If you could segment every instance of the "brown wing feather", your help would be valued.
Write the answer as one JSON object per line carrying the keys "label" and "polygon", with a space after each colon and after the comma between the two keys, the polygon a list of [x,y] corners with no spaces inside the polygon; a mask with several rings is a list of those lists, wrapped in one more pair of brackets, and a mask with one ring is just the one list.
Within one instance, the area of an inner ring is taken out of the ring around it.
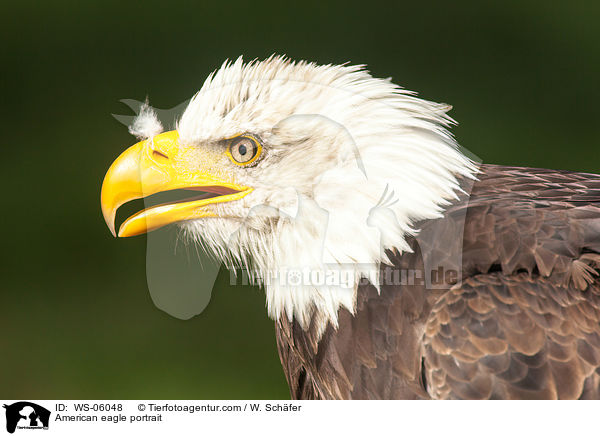
{"label": "brown wing feather", "polygon": [[380,295],[369,283],[358,287],[356,314],[341,309],[337,330],[329,325],[320,338],[315,323],[306,332],[294,321],[280,320],[277,324],[278,347],[292,396],[299,398],[597,398],[600,394],[600,328],[598,299],[600,260],[600,176],[559,171],[485,165],[472,191],[448,208],[443,219],[417,224],[421,231],[419,239],[410,241],[415,252],[393,258],[393,269],[418,271],[425,278],[433,257],[459,272],[459,282],[445,277],[445,288],[432,290],[423,283],[383,286]]}
{"label": "brown wing feather", "polygon": [[558,290],[554,284],[543,278],[531,278],[525,273],[508,276],[498,273],[469,277],[458,287],[445,294],[433,308],[425,330],[425,368],[429,383],[428,390],[433,398],[454,399],[557,399],[600,398],[598,379],[600,364],[600,287],[591,285],[583,298],[581,291],[571,287]]}

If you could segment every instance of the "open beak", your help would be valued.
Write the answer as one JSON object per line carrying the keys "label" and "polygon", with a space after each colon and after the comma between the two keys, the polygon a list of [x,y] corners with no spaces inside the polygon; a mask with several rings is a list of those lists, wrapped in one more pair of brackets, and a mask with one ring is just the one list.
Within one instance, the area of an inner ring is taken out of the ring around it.
{"label": "open beak", "polygon": [[117,209],[127,202],[162,192],[177,190],[188,190],[200,195],[180,201],[169,202],[144,209],[130,217],[120,226],[118,237],[127,237],[146,233],[172,223],[206,217],[218,217],[207,206],[211,204],[229,202],[240,199],[251,192],[252,188],[238,185],[227,181],[215,174],[215,157],[207,153],[204,157],[206,162],[194,162],[198,167],[192,168],[185,164],[190,160],[183,159],[190,149],[178,143],[179,136],[177,131],[169,131],[156,136],[150,140],[141,141],[124,151],[111,165],[103,181],[101,192],[101,206],[104,218],[113,235],[117,236],[115,229],[115,220]]}

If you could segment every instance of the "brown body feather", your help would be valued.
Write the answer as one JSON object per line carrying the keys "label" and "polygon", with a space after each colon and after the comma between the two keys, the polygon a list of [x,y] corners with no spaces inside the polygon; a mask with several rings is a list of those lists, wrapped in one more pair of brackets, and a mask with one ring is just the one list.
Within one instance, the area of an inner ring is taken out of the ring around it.
{"label": "brown body feather", "polygon": [[445,276],[443,286],[430,286],[422,280],[383,285],[380,293],[367,282],[358,287],[356,314],[340,309],[338,329],[329,325],[319,337],[316,324],[304,331],[298,323],[281,319],[276,325],[278,349],[293,399],[451,399],[600,398],[600,189],[600,176],[562,171],[483,165],[470,194],[449,208],[442,219],[419,224],[423,235],[430,233],[433,237],[419,237],[411,241],[414,252],[392,257],[391,271],[417,271],[416,277],[427,277],[432,257],[457,271],[457,276]]}

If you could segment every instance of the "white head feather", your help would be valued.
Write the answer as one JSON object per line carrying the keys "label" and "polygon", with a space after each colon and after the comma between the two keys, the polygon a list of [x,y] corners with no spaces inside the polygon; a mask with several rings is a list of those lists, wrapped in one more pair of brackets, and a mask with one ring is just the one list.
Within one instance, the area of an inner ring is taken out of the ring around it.
{"label": "white head feather", "polygon": [[[255,188],[251,194],[236,202],[214,205],[216,210],[232,218],[206,219],[181,223],[187,234],[211,250],[231,268],[239,266],[249,270],[256,270],[264,281],[269,315],[295,318],[305,327],[314,315],[323,327],[329,321],[336,327],[338,308],[343,307],[355,311],[357,281],[387,259],[381,245],[403,252],[409,249],[405,239],[416,232],[412,225],[417,220],[438,218],[459,189],[458,178],[474,176],[475,166],[459,150],[447,128],[453,121],[445,114],[449,107],[420,99],[388,80],[374,78],[361,66],[318,65],[305,62],[293,62],[281,57],[273,57],[244,64],[241,58],[232,63],[227,62],[209,77],[186,109],[177,126],[182,142],[201,146],[243,133],[249,133],[260,139],[265,151],[254,167],[232,169],[234,182]],[[291,270],[329,271],[336,268],[351,272],[350,287],[305,282],[291,285],[268,275]],[[397,199],[385,207],[392,213],[374,214],[384,192],[394,192]]]}
{"label": "white head feather", "polygon": [[138,114],[134,119],[128,130],[133,135],[137,137],[138,139],[143,140],[151,138],[157,135],[163,131],[163,127],[156,113],[153,108],[149,106],[147,99],[141,106]]}

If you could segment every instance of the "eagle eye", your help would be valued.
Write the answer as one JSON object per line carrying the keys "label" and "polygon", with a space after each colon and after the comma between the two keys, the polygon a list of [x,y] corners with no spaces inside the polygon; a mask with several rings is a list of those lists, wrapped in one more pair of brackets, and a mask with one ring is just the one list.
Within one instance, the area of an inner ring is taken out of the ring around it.
{"label": "eagle eye", "polygon": [[238,166],[248,166],[257,160],[261,153],[262,147],[256,139],[250,136],[240,136],[233,139],[228,148],[227,153],[231,160]]}

